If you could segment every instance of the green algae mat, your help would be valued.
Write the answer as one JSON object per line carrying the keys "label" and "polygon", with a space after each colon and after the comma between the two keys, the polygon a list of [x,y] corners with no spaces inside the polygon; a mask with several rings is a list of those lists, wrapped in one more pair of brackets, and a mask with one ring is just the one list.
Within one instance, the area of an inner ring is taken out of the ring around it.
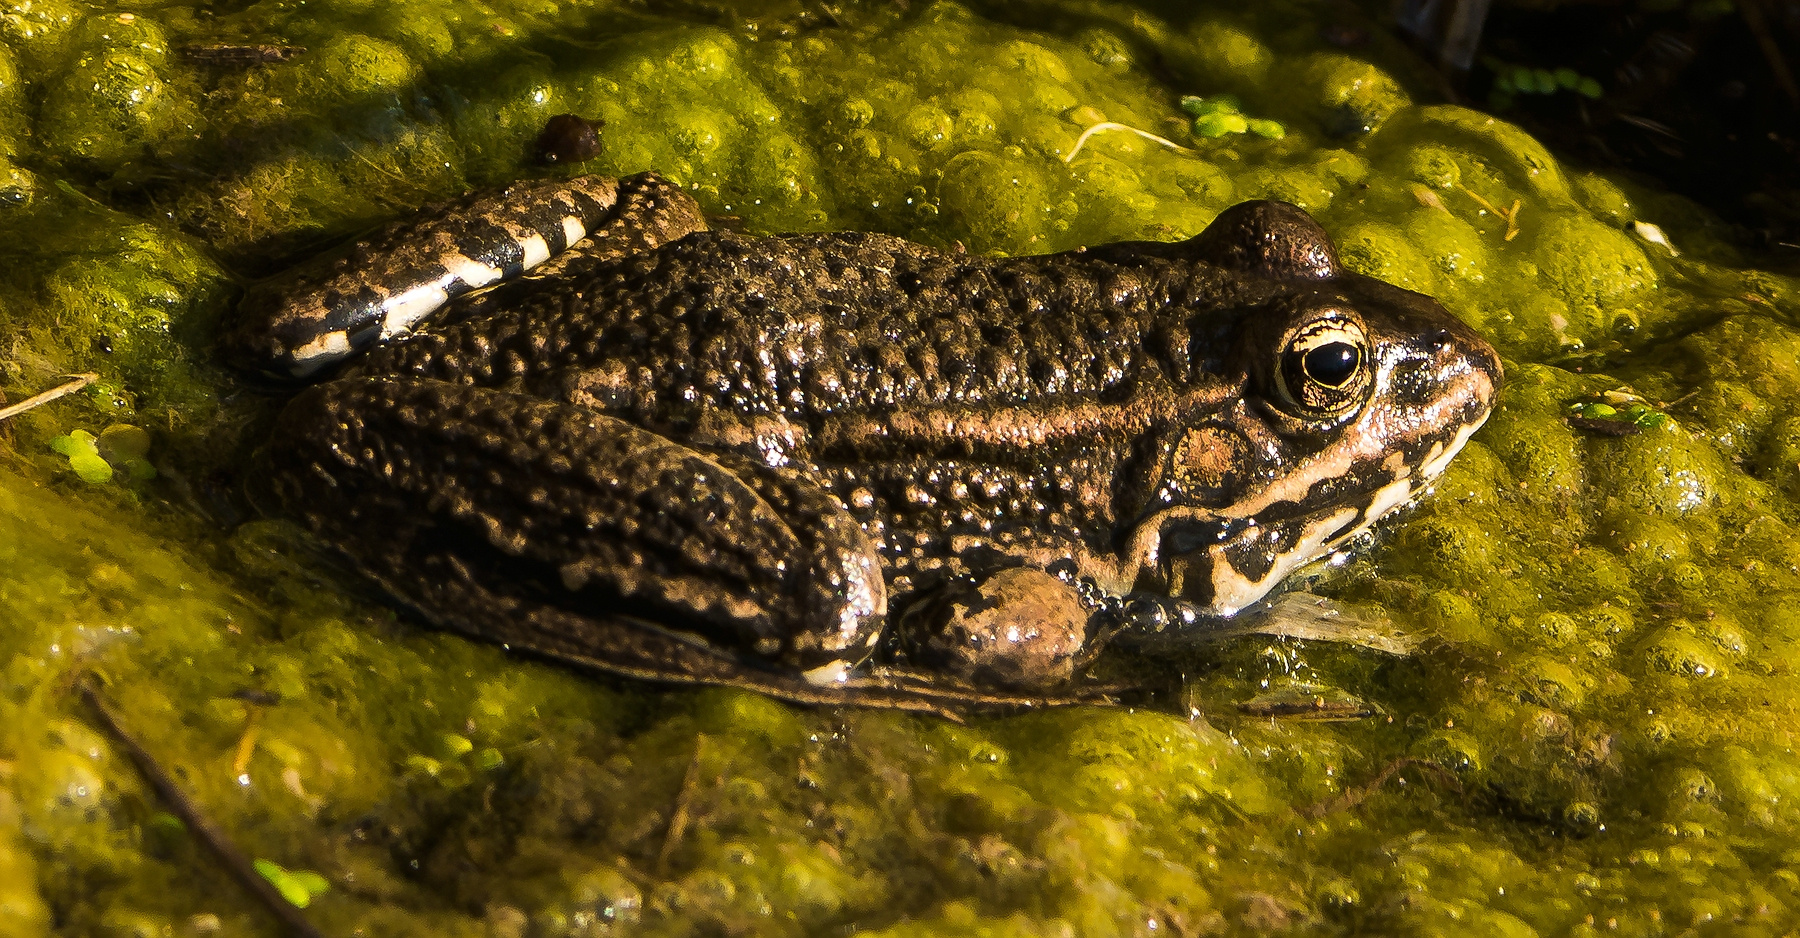
{"label": "green algae mat", "polygon": [[[1785,934],[1800,925],[1800,284],[1738,254],[1720,221],[1690,201],[1561,162],[1516,126],[1442,101],[1434,79],[1352,7],[1282,1],[1255,7],[1057,2],[713,5],[705,2],[0,0],[0,389],[13,403],[85,372],[97,381],[0,425],[0,936],[273,935],[278,927],[214,863],[80,702],[84,674],[166,769],[325,934],[346,936],[1359,934],[1576,935]],[[547,117],[569,111],[605,120],[605,151],[582,170],[621,174],[656,168],[750,231],[867,228],[981,252],[1036,253],[1127,238],[1180,239],[1244,198],[1286,198],[1321,218],[1350,267],[1435,296],[1490,337],[1508,361],[1503,403],[1419,512],[1353,561],[1314,573],[1311,586],[1349,608],[1379,609],[1420,643],[1407,658],[1329,644],[1253,639],[1166,652],[1184,679],[1181,714],[1088,708],[968,720],[796,708],[737,692],[669,690],[588,678],[416,627],[308,549],[288,526],[235,513],[237,475],[275,400],[236,381],[209,357],[209,335],[245,279],[426,202],[532,174],[532,140]],[[1352,701],[1344,720],[1273,718],[1267,700]]]}

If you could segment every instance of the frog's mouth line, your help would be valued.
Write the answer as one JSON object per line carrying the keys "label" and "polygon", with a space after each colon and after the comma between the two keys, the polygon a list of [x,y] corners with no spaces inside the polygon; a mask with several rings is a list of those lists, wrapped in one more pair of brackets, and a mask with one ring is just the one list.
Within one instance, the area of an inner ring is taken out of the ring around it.
{"label": "frog's mouth line", "polygon": [[[1479,418],[1462,426],[1450,441],[1434,444],[1416,464],[1401,464],[1388,469],[1391,480],[1367,493],[1358,504],[1329,508],[1263,525],[1224,518],[1203,509],[1170,508],[1140,524],[1116,569],[1085,571],[1105,588],[1148,590],[1201,603],[1204,615],[1228,617],[1257,602],[1299,568],[1330,554],[1368,532],[1381,520],[1420,498],[1489,416],[1484,411]],[[1196,524],[1218,526],[1230,522],[1231,535],[1187,552],[1164,556],[1165,538],[1179,527]]]}

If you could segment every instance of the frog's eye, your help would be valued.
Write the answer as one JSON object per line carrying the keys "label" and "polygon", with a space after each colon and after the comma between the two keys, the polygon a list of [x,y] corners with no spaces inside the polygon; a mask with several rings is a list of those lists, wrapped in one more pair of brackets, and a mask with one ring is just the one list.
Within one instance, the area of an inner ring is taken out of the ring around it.
{"label": "frog's eye", "polygon": [[1369,341],[1361,326],[1353,320],[1332,317],[1314,320],[1292,333],[1282,352],[1277,370],[1277,387],[1285,402],[1307,415],[1321,417],[1341,416],[1359,404],[1369,383],[1370,367]]}

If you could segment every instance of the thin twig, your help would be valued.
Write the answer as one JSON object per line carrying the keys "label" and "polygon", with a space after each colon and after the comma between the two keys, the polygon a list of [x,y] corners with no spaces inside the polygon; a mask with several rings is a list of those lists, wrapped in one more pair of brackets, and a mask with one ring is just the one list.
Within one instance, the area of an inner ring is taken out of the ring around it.
{"label": "thin twig", "polygon": [[696,737],[695,749],[676,800],[658,857],[657,866],[659,875],[666,875],[671,857],[684,835],[690,816],[690,807],[697,784],[706,738],[703,734]]}
{"label": "thin twig", "polygon": [[1401,757],[1392,761],[1372,780],[1364,785],[1347,790],[1335,798],[1314,805],[1302,811],[1307,817],[1318,818],[1357,806],[1381,788],[1403,768],[1416,767],[1436,776],[1460,795],[1463,791],[1460,781],[1450,772],[1437,763],[1414,757]]}
{"label": "thin twig", "polygon": [[66,383],[20,402],[0,409],[0,421],[28,411],[75,392],[98,380],[99,375],[92,373],[64,376],[73,379]]}
{"label": "thin twig", "polygon": [[126,732],[89,682],[80,683],[80,694],[96,715],[99,724],[132,761],[140,773],[166,805],[211,852],[233,877],[274,915],[293,938],[324,938],[305,917],[298,908],[284,898],[273,884],[257,873],[251,861],[181,790],[151,754]]}
{"label": "thin twig", "polygon": [[1515,199],[1510,211],[1502,211],[1484,198],[1468,188],[1459,184],[1455,187],[1463,192],[1492,214],[1506,222],[1507,228],[1503,240],[1510,242],[1516,237],[1519,232],[1516,221],[1518,214],[1522,207],[1521,200]]}
{"label": "thin twig", "polygon": [[1114,122],[1102,122],[1087,128],[1079,137],[1074,147],[1064,159],[1065,163],[1071,163],[1091,136],[1103,130],[1123,130],[1160,144],[1166,147],[1188,153],[1197,153],[1198,151],[1185,147],[1159,135],[1127,125]]}
{"label": "thin twig", "polygon": [[260,732],[260,722],[263,710],[259,705],[248,705],[248,711],[245,726],[236,748],[232,769],[234,778],[247,773]]}

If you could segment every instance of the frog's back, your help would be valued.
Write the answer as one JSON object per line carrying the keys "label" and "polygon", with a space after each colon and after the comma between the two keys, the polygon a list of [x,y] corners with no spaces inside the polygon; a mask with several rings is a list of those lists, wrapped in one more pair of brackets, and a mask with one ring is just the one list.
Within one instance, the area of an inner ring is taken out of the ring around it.
{"label": "frog's back", "polygon": [[364,369],[488,385],[517,383],[543,393],[580,384],[587,398],[654,423],[667,410],[711,404],[742,413],[779,413],[793,417],[886,409],[904,404],[1007,405],[1057,398],[1101,398],[1142,378],[1147,369],[1181,383],[1193,369],[1189,320],[1198,305],[1231,305],[1243,286],[1210,267],[1145,256],[1124,264],[1118,251],[997,259],[940,252],[894,237],[866,232],[756,237],[704,230],[649,252],[619,259],[520,294],[507,309],[416,336],[377,351]]}

